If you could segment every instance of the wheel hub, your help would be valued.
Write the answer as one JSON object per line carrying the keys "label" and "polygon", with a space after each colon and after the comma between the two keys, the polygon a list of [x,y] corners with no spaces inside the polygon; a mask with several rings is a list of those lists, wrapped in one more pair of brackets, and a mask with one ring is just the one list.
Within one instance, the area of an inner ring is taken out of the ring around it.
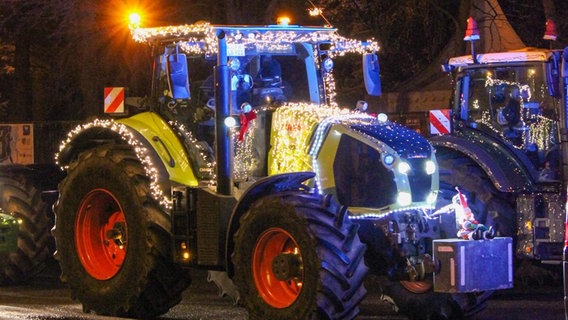
{"label": "wheel hub", "polygon": [[[126,243],[126,224],[123,222],[117,222],[113,225],[112,229],[108,229],[106,232],[106,239],[112,241],[115,245],[120,246],[124,246]],[[106,244],[108,245],[109,243],[107,240]]]}
{"label": "wheel hub", "polygon": [[128,232],[126,217],[117,199],[110,191],[103,189],[95,189],[88,193],[82,200],[77,213],[75,229],[75,243],[78,256],[86,272],[95,279],[102,280],[107,280],[115,276],[120,270],[125,259],[128,246],[127,236]]}
{"label": "wheel hub", "polygon": [[276,278],[281,281],[287,281],[296,278],[300,277],[302,274],[302,266],[301,259],[298,255],[291,253],[281,253],[274,258],[272,262],[272,270]]}
{"label": "wheel hub", "polygon": [[274,227],[267,230],[261,234],[257,240],[253,251],[252,264],[254,282],[260,296],[267,304],[275,308],[286,308],[293,304],[299,296],[302,290],[303,280],[303,265],[300,249],[294,237],[288,232],[281,228]]}

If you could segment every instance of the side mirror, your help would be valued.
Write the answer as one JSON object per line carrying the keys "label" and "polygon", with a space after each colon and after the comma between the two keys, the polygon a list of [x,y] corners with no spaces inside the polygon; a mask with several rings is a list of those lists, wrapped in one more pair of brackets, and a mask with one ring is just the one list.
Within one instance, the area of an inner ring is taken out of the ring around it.
{"label": "side mirror", "polygon": [[562,66],[565,64],[559,56],[559,53],[553,53],[553,60],[549,63],[546,64],[546,79],[548,87],[549,95],[558,98],[560,97],[559,85],[560,79],[559,79]]}
{"label": "side mirror", "polygon": [[562,72],[561,76],[564,78],[568,78],[568,47],[566,47],[563,51],[562,67],[561,72]]}
{"label": "side mirror", "polygon": [[380,96],[382,92],[380,77],[380,69],[377,55],[373,53],[364,53],[363,56],[363,74],[365,86],[367,93],[372,96]]}
{"label": "side mirror", "polygon": [[174,99],[190,99],[190,86],[189,82],[187,62],[185,54],[172,54],[168,56],[167,63],[168,77],[169,87],[171,92]]}

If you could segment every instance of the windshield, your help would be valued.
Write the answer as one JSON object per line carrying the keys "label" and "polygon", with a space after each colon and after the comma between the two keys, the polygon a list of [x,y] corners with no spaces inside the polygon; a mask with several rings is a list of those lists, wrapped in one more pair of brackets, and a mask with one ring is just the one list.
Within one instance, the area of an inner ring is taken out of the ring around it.
{"label": "windshield", "polygon": [[489,131],[498,136],[513,147],[525,153],[530,160],[535,170],[539,170],[540,174],[539,180],[543,181],[559,179],[558,171],[558,149],[559,139],[558,126],[559,116],[557,110],[560,102],[551,96],[547,87],[545,65],[536,63],[532,65],[477,68],[464,70],[458,78],[461,83],[462,92],[458,97],[460,104],[460,114],[462,119],[467,120],[469,126]]}
{"label": "windshield", "polygon": [[[275,101],[301,102],[319,102],[318,87],[313,56],[306,49],[302,44],[287,46],[278,51],[264,52],[256,50],[246,50],[229,56],[228,65],[230,69],[231,97],[231,108],[233,113],[239,113],[241,105],[246,101],[254,107],[268,104]],[[189,98],[187,103],[191,105],[207,105],[208,101],[214,98],[214,68],[216,61],[216,55],[192,54],[183,54],[187,60],[187,72],[189,79]],[[173,55],[168,53],[158,57],[158,78],[156,92],[158,97],[163,96],[165,100],[175,96],[175,89],[180,86],[171,79],[167,79],[166,68],[168,64],[168,57]],[[310,93],[310,88],[315,88],[315,92]],[[313,83],[308,83],[311,78]],[[310,73],[315,76],[310,77]],[[182,82],[182,86],[187,83]]]}

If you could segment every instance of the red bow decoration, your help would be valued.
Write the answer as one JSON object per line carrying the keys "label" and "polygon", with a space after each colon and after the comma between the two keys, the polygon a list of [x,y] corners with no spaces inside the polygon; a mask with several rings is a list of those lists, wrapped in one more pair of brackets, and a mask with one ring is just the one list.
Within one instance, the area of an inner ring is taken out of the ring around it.
{"label": "red bow decoration", "polygon": [[249,112],[240,114],[240,119],[241,125],[238,139],[239,141],[243,141],[244,137],[244,135],[247,131],[249,126],[249,122],[257,118],[255,111],[251,111]]}

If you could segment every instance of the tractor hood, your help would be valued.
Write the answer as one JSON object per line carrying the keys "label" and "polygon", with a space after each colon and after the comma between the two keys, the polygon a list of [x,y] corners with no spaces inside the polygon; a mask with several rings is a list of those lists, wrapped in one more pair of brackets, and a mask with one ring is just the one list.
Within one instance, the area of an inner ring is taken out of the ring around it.
{"label": "tractor hood", "polygon": [[432,149],[428,141],[421,136],[415,131],[394,122],[385,121],[378,125],[375,123],[360,124],[362,123],[350,124],[349,127],[354,130],[362,133],[376,139],[381,142],[387,145],[398,153],[403,158],[426,158],[431,157]]}

